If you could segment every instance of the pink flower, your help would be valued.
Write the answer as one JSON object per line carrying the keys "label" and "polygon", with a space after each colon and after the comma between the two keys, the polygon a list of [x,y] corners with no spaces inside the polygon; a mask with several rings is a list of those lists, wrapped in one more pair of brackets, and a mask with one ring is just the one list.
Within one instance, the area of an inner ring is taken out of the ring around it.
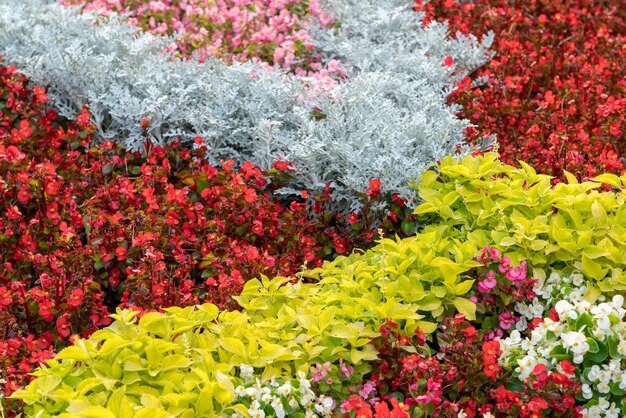
{"label": "pink flower", "polygon": [[497,282],[494,271],[489,270],[487,274],[486,278],[478,283],[478,290],[482,293],[490,293],[493,288],[497,285]]}
{"label": "pink flower", "polygon": [[508,271],[507,276],[508,279],[515,282],[525,280],[527,271],[526,266],[526,261],[523,261],[520,265]]}
{"label": "pink flower", "polygon": [[322,365],[319,364],[315,365],[312,371],[312,378],[313,382],[317,382],[323,380],[326,375],[330,370],[330,362],[327,362]]}
{"label": "pink flower", "polygon": [[499,316],[500,323],[500,327],[505,330],[506,330],[510,329],[512,325],[514,325],[517,321],[517,319],[509,312],[505,312]]}
{"label": "pink flower", "polygon": [[510,261],[511,261],[509,257],[502,257],[500,260],[500,264],[498,267],[498,268],[501,273],[505,273],[509,271],[510,269]]}
{"label": "pink flower", "polygon": [[369,382],[368,382],[363,385],[363,387],[359,392],[359,394],[362,398],[367,399],[370,394],[374,391],[376,387],[375,383]]}
{"label": "pink flower", "polygon": [[354,369],[352,366],[348,366],[344,365],[343,360],[344,359],[340,358],[340,364],[339,368],[346,378],[348,378],[354,373]]}

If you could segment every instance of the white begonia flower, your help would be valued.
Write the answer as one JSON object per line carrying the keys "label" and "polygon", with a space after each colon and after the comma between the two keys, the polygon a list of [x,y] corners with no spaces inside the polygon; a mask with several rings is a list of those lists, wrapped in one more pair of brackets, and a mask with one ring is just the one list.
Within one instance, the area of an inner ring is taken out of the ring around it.
{"label": "white begonia flower", "polygon": [[592,382],[599,380],[599,374],[601,370],[599,366],[597,365],[593,365],[590,369],[589,373],[588,374],[588,379]]}
{"label": "white begonia flower", "polygon": [[573,357],[573,363],[578,364],[579,364],[583,363],[584,359],[584,356],[581,354],[574,354]]}
{"label": "white begonia flower", "polygon": [[597,379],[600,383],[604,383],[608,385],[610,383],[612,375],[611,371],[604,369],[606,370],[601,370],[598,374],[598,379]]}
{"label": "white begonia flower", "polygon": [[609,393],[610,391],[610,387],[608,383],[606,382],[600,382],[597,386],[596,388],[599,392],[604,393]]}
{"label": "white begonia flower", "polygon": [[598,339],[602,341],[606,338],[606,331],[609,329],[605,329],[601,327],[599,327],[594,329],[593,328],[592,334],[595,339]]}
{"label": "white begonia flower", "polygon": [[334,405],[334,401],[331,397],[323,395],[321,396],[320,396],[319,400],[321,404],[326,411],[329,412],[331,411]]}
{"label": "white begonia flower", "polygon": [[271,405],[274,410],[276,417],[277,418],[284,418],[286,415],[283,404],[282,403],[279,398],[276,398],[272,401]]}
{"label": "white begonia flower", "polygon": [[245,387],[243,386],[237,386],[235,389],[235,398],[242,396],[244,396],[245,392]]}
{"label": "white begonia flower", "polygon": [[565,317],[567,312],[573,309],[574,309],[574,307],[569,301],[565,300],[559,300],[555,305],[555,309],[559,315],[559,317]]}
{"label": "white begonia flower", "polygon": [[578,287],[582,286],[584,282],[584,276],[581,274],[572,274],[570,277],[573,284]]}
{"label": "white begonia flower", "polygon": [[516,330],[514,330],[507,339],[507,343],[511,346],[517,345],[521,343],[522,339],[521,338],[520,332]]}
{"label": "white begonia flower", "polygon": [[518,302],[515,306],[515,311],[521,315],[522,316],[526,316],[529,310],[528,306],[524,303]]}
{"label": "white begonia flower", "polygon": [[286,397],[291,394],[292,390],[292,387],[290,382],[287,382],[285,383],[277,389],[278,393]]}
{"label": "white begonia flower", "polygon": [[542,317],[545,310],[544,306],[539,303],[534,303],[531,308],[530,310],[531,318]]}
{"label": "white begonia flower", "polygon": [[516,322],[515,326],[516,330],[520,331],[521,332],[527,330],[528,326],[528,323],[526,318],[524,317],[522,317]]}
{"label": "white begonia flower", "polygon": [[620,389],[622,390],[626,390],[626,373],[623,373],[621,379],[619,386]]}
{"label": "white begonia flower", "polygon": [[608,320],[608,315],[612,313],[613,309],[613,307],[608,303],[601,303],[601,304],[591,307],[590,311],[593,316],[598,319],[603,317],[607,317]]}
{"label": "white begonia flower", "polygon": [[260,399],[262,393],[260,389],[256,387],[249,387],[245,389],[245,395],[249,397],[254,400]]}
{"label": "white begonia flower", "polygon": [[309,410],[307,410],[305,416],[305,418],[316,418],[317,416],[316,414]]}
{"label": "white begonia flower", "polygon": [[490,412],[486,412],[488,413],[483,414],[482,418],[495,418],[495,416]]}
{"label": "white begonia flower", "polygon": [[571,352],[575,354],[584,355],[589,349],[589,345],[586,336],[580,332],[570,331],[564,333],[560,336],[563,343],[564,348]]}
{"label": "white begonia flower", "polygon": [[519,374],[519,380],[523,380],[529,377],[537,362],[535,358],[531,356],[527,355],[521,359],[517,360],[518,367],[514,370]]}
{"label": "white begonia flower", "polygon": [[254,369],[252,366],[244,364],[240,364],[240,377],[246,381],[251,381],[253,378]]}
{"label": "white begonia flower", "polygon": [[605,417],[608,418],[619,418],[621,413],[621,410],[617,408],[617,406],[613,403],[611,403],[611,405],[609,409],[605,411]]}
{"label": "white begonia flower", "polygon": [[466,418],[467,416],[467,414],[463,411],[465,410],[460,410],[457,416],[457,418]]}
{"label": "white begonia flower", "polygon": [[290,398],[288,402],[289,406],[293,409],[298,409],[299,407],[299,405],[296,399],[292,397],[293,398]]}
{"label": "white begonia flower", "polygon": [[267,404],[268,404],[272,401],[273,397],[271,394],[265,393],[261,396],[261,401]]}
{"label": "white begonia flower", "polygon": [[617,308],[622,308],[624,303],[624,297],[621,295],[615,295],[614,297],[613,295],[612,301],[613,305]]}
{"label": "white begonia flower", "polygon": [[592,418],[598,418],[602,417],[603,413],[603,410],[596,405],[595,405],[589,408],[589,417]]}
{"label": "white begonia flower", "polygon": [[598,404],[597,404],[601,409],[606,410],[611,406],[610,402],[605,398],[603,397],[599,397],[598,400]]}
{"label": "white begonia flower", "polygon": [[589,384],[583,384],[581,390],[582,394],[585,399],[591,399],[593,396],[593,392]]}

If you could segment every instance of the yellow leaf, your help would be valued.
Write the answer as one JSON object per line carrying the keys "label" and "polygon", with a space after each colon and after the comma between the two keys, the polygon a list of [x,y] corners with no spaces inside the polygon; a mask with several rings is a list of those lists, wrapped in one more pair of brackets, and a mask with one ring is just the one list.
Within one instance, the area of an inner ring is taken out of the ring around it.
{"label": "yellow leaf", "polygon": [[452,302],[453,304],[459,312],[465,315],[468,320],[476,320],[476,305],[468,299],[457,297]]}

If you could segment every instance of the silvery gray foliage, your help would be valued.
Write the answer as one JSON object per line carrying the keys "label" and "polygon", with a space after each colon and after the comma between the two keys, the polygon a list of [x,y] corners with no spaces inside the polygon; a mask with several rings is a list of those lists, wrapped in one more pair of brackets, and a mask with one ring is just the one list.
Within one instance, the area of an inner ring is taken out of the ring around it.
{"label": "silvery gray foliage", "polygon": [[[180,138],[189,145],[197,135],[203,137],[214,162],[224,159],[249,160],[266,169],[278,156],[294,162],[297,169],[298,186],[318,191],[329,181],[335,185],[335,210],[350,211],[359,209],[355,193],[365,191],[371,178],[381,179],[384,191],[394,191],[409,199],[417,197],[407,183],[419,180],[421,173],[436,161],[454,152],[463,141],[462,132],[469,124],[454,115],[455,108],[444,104],[454,81],[486,61],[490,37],[481,42],[471,38],[447,39],[445,25],[420,26],[420,17],[410,10],[409,2],[397,0],[332,0],[327,6],[343,24],[339,30],[315,33],[319,49],[327,59],[339,58],[351,76],[339,85],[334,100],[325,96],[312,97],[304,84],[314,80],[297,80],[278,71],[268,71],[253,63],[226,65],[212,59],[203,64],[166,57],[160,52],[173,40],[142,33],[116,16],[101,18],[42,0],[0,0],[0,50],[7,61],[17,66],[35,83],[47,86],[54,105],[64,117],[74,118],[84,104],[88,104],[101,138],[123,141],[130,150],[141,149],[147,139],[162,145]],[[310,115],[314,106],[320,109],[326,118],[318,120]],[[442,60],[449,55],[455,59],[456,67],[445,67]],[[140,122],[145,116],[151,121],[147,132],[141,131]]]}

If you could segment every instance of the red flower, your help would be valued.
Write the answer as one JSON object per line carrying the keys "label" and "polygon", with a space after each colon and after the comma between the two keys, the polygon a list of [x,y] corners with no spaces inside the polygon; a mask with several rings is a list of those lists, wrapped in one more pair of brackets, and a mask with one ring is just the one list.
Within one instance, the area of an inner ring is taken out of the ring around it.
{"label": "red flower", "polygon": [[286,161],[275,161],[272,167],[277,170],[280,171],[285,171],[290,172],[294,171],[293,167],[293,163]]}
{"label": "red flower", "polygon": [[59,317],[56,321],[56,329],[59,335],[67,338],[71,333],[71,323],[69,322],[69,318],[70,318],[69,314],[64,314],[63,316]]}
{"label": "red flower", "polygon": [[366,195],[369,196],[375,197],[380,195],[381,193],[380,189],[381,185],[381,184],[380,180],[374,179],[373,179],[369,181],[369,188],[366,189]]}

